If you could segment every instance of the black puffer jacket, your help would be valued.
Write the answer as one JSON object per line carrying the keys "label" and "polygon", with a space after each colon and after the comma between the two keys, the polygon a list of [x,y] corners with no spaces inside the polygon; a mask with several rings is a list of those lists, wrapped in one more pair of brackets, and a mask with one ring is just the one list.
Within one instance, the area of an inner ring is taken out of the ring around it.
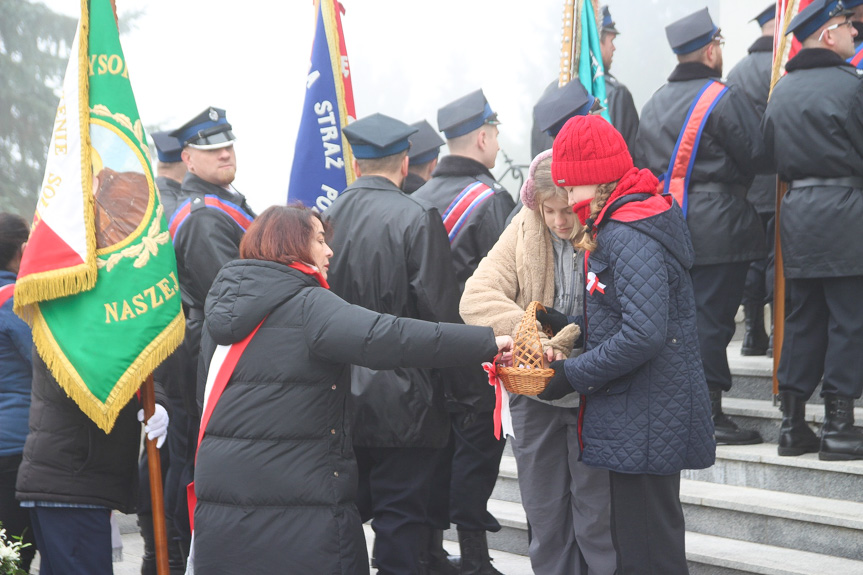
{"label": "black puffer jacket", "polygon": [[[333,226],[333,237],[330,244],[335,254],[331,261],[329,279],[332,291],[349,302],[382,313],[437,322],[460,322],[458,311],[459,295],[446,234],[439,212],[431,206],[403,193],[389,180],[380,176],[364,176],[359,178],[338,197],[324,215]],[[450,421],[446,409],[443,384],[437,370],[410,368],[401,368],[387,371],[373,370],[357,366],[352,372],[352,391],[355,401],[355,445],[367,447],[443,447],[449,439]]]}
{"label": "black puffer jacket", "polygon": [[[770,171],[759,126],[759,118],[748,98],[739,87],[731,86],[716,106],[706,123],[692,170],[689,191],[687,221],[695,251],[695,266],[752,261],[766,256],[763,228],[756,210],[745,198],[756,173]],[[700,63],[683,63],[676,67],[667,84],[659,89],[643,107],[634,157],[636,165],[648,168],[657,176],[664,175],[689,110],[698,93],[709,79],[717,79],[715,71]],[[704,184],[723,185],[723,192],[703,189]]]}
{"label": "black puffer jacket", "polygon": [[[775,160],[778,173],[786,181],[819,178],[863,177],[863,76],[834,52],[823,49],[804,49],[785,66],[789,73],[778,82],[765,113],[763,126],[768,152]],[[863,191],[860,187],[817,185],[791,188],[783,198],[780,216],[781,246],[787,278],[813,278],[863,275]]]}
{"label": "black puffer jacket", "polygon": [[198,503],[195,515],[196,570],[205,574],[274,573],[356,574],[368,572],[365,542],[355,500],[357,473],[352,447],[350,417],[350,363],[381,371],[403,366],[423,367],[481,362],[489,359],[497,352],[490,328],[430,323],[379,314],[347,303],[300,271],[272,262],[240,260],[227,264],[218,275],[207,299],[199,385],[202,389],[215,345],[230,345],[246,337],[263,319],[264,323],[246,349],[212,415],[197,457],[195,480]]}
{"label": "black puffer jacket", "polygon": [[[133,513],[136,507],[138,476],[138,461],[141,427],[136,415],[141,406],[135,397],[119,413],[112,431],[107,434],[86,416],[55,380],[40,356],[34,350],[32,393],[29,422],[30,431],[25,443],[23,461],[19,469],[16,488],[18,500],[97,505],[127,513]],[[161,387],[156,386],[156,401],[164,406],[167,402]]]}

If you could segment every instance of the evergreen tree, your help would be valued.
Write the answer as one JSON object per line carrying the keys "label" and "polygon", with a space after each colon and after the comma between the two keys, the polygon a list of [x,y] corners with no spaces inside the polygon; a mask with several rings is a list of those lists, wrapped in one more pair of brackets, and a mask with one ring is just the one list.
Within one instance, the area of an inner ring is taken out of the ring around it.
{"label": "evergreen tree", "polygon": [[27,218],[32,217],[42,182],[46,155],[69,54],[77,23],[76,19],[55,13],[42,4],[23,0],[2,0],[2,16],[0,20],[0,196],[3,210],[16,212]]}

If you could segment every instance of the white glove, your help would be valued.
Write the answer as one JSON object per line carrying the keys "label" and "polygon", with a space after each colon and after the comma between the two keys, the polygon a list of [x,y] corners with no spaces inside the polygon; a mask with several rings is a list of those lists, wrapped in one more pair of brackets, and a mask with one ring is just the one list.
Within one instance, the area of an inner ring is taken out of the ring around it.
{"label": "white glove", "polygon": [[[154,413],[146,423],[144,427],[148,440],[157,440],[156,447],[159,448],[163,445],[167,436],[167,432],[169,423],[169,417],[165,408],[161,404],[156,404]],[[140,409],[137,414],[138,421],[144,422],[144,410]]]}

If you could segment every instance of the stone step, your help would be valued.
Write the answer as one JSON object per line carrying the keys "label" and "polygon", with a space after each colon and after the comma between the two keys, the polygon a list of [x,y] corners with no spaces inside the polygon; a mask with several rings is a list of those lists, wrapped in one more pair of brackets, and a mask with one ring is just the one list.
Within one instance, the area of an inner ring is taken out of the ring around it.
{"label": "stone step", "polygon": [[[691,575],[826,575],[863,575],[863,562],[816,553],[731,539],[687,531],[686,536],[687,556]],[[496,516],[503,526],[501,532],[489,535],[489,547],[512,554],[527,555],[527,526],[523,509],[517,503],[489,500],[489,511]],[[445,538],[451,542],[456,535],[455,530],[445,531]]]}
{"label": "stone step", "polygon": [[863,503],[844,501],[751,488],[687,480],[681,480],[681,497],[688,531],[715,536],[851,559],[863,559]]}
{"label": "stone step", "polygon": [[702,470],[683,470],[682,478],[714,483],[746,487],[832,499],[863,502],[863,461],[820,461],[815,453],[793,457],[778,457],[776,444],[766,443],[758,445],[738,446],[718,446],[717,451],[717,461],[713,467]]}
{"label": "stone step", "polygon": [[493,499],[521,504],[521,497],[518,482],[518,476],[516,462],[514,456],[505,454],[501,460],[498,477],[496,484],[491,497]]}
{"label": "stone step", "polygon": [[[772,400],[744,399],[733,397],[723,397],[723,411],[733,419],[739,426],[758,430],[767,443],[777,443],[782,415],[779,406],[773,404]],[[816,433],[820,432],[824,419],[824,405],[807,403],[805,419]],[[854,411],[855,415],[855,421],[859,422],[863,421],[863,407],[856,407]]]}

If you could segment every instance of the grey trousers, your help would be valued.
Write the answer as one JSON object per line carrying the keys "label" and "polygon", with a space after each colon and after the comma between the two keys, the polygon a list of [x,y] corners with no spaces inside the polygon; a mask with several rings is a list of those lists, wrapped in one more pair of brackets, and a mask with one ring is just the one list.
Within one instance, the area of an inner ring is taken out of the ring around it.
{"label": "grey trousers", "polygon": [[578,408],[565,408],[548,405],[524,396],[512,395],[510,401],[515,439],[511,441],[517,464],[522,501],[531,530],[529,555],[535,575],[614,575],[617,561],[610,530],[610,482],[607,470],[591,468],[580,462],[577,429]]}

